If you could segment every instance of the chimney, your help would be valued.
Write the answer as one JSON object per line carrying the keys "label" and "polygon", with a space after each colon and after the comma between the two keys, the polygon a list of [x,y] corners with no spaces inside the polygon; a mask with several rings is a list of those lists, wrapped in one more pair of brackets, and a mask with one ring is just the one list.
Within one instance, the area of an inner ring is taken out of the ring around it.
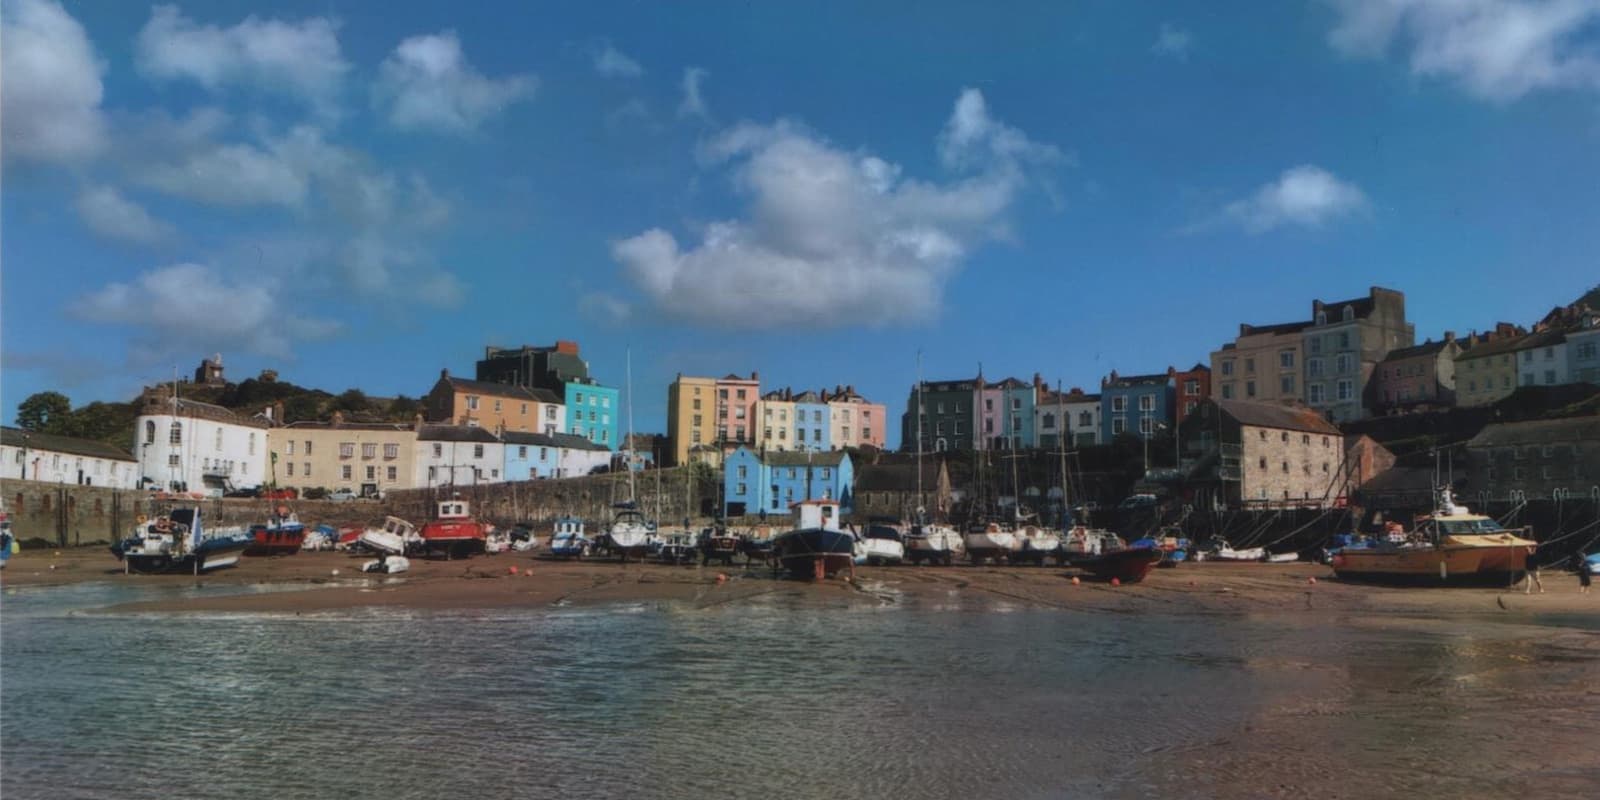
{"label": "chimney", "polygon": [[579,354],[579,346],[577,342],[568,340],[558,340],[556,343],[556,352],[576,356]]}
{"label": "chimney", "polygon": [[441,368],[440,379],[443,380],[449,378],[448,368]]}
{"label": "chimney", "polygon": [[275,401],[272,405],[273,411],[272,416],[273,420],[279,424],[286,424],[284,403],[281,401]]}
{"label": "chimney", "polygon": [[420,412],[414,415],[412,422],[413,426],[413,430],[420,430],[420,428],[423,424],[423,416]]}
{"label": "chimney", "polygon": [[1446,330],[1444,333],[1444,341],[1447,343],[1451,343],[1455,341],[1456,335],[1454,331],[1450,330]]}
{"label": "chimney", "polygon": [[345,419],[343,412],[339,410],[335,410],[332,415],[331,420],[331,427],[335,428],[339,428],[343,426]]}
{"label": "chimney", "polygon": [[752,371],[750,380],[753,381],[759,382],[759,371]]}
{"label": "chimney", "polygon": [[1036,389],[1042,388],[1044,384],[1042,379],[1042,375],[1038,372],[1035,372],[1033,376],[1033,384]]}

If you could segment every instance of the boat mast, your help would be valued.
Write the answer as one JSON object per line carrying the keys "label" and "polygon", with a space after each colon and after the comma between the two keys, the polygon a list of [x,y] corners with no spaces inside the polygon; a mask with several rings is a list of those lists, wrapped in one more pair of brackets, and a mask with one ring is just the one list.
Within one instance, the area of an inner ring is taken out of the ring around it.
{"label": "boat mast", "polygon": [[925,500],[923,492],[922,460],[923,450],[923,385],[921,359],[922,354],[920,348],[917,353],[917,371],[916,404],[915,412],[917,421],[916,429],[917,443],[916,477],[917,495],[917,517],[916,524],[922,524],[925,513]]}
{"label": "boat mast", "polygon": [[636,493],[634,467],[633,416],[631,378],[631,346],[625,350],[625,386],[627,393],[627,405],[628,431],[626,443],[626,467],[628,475],[629,497],[630,503],[636,503]]}
{"label": "boat mast", "polygon": [[[1061,391],[1061,383],[1058,378],[1057,395],[1057,418],[1060,465],[1062,517],[1061,522],[1065,523],[1070,515],[1070,511],[1067,472],[1067,446],[1066,441],[1068,428],[1063,410],[1063,399]],[[1065,530],[1067,526],[1063,525],[1061,529]]]}

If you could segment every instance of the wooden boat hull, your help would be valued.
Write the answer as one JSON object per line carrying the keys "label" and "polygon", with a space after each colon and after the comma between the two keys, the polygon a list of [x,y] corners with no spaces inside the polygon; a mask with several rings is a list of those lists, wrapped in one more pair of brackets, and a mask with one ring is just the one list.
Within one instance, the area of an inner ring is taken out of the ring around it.
{"label": "wooden boat hull", "polygon": [[1435,585],[1460,585],[1504,583],[1514,579],[1514,574],[1501,569],[1485,570],[1485,560],[1498,564],[1504,556],[1493,552],[1494,548],[1465,545],[1443,545],[1411,548],[1345,548],[1333,555],[1332,564],[1335,574],[1342,579],[1371,582]]}
{"label": "wooden boat hull", "polygon": [[1162,552],[1156,549],[1140,547],[1113,551],[1076,561],[1075,565],[1097,578],[1108,581],[1114,578],[1121,583],[1136,583],[1143,580],[1154,566],[1162,560]]}
{"label": "wooden boat hull", "polygon": [[825,529],[806,529],[786,532],[772,539],[772,551],[779,565],[795,577],[807,579],[830,576],[839,571],[853,566],[855,538],[850,534],[843,531]]}
{"label": "wooden boat hull", "polygon": [[485,553],[487,535],[483,525],[473,520],[453,520],[447,519],[431,521],[425,524],[421,531],[423,550],[428,553],[442,553],[448,558],[465,557]]}

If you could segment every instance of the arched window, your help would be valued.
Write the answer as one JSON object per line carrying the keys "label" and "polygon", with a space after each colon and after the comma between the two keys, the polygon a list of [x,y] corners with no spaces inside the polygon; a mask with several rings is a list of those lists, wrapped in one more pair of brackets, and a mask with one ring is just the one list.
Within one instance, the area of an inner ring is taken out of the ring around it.
{"label": "arched window", "polygon": [[942,438],[936,439],[934,448],[936,452],[944,452],[947,448],[947,444],[946,439]]}
{"label": "arched window", "polygon": [[156,433],[156,423],[152,420],[147,420],[145,428],[145,444],[154,444]]}
{"label": "arched window", "polygon": [[181,423],[174,421],[171,425],[169,435],[169,444],[174,445],[180,445],[182,442],[182,428]]}
{"label": "arched window", "polygon": [[1343,321],[1350,321],[1354,319],[1354,314],[1353,307],[1348,305],[1343,308],[1342,317]]}

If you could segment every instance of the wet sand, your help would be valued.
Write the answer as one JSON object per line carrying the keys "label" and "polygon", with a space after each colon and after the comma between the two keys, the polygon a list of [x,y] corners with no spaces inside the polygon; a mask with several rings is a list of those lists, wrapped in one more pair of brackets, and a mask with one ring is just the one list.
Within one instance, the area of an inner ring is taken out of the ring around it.
{"label": "wet sand", "polygon": [[112,611],[309,612],[373,606],[431,609],[496,608],[623,602],[677,602],[699,607],[745,602],[759,597],[798,603],[900,605],[974,610],[1008,606],[1114,612],[1357,615],[1369,612],[1422,616],[1600,613],[1600,594],[1579,595],[1576,577],[1568,573],[1545,573],[1545,594],[1524,595],[1520,589],[1387,587],[1338,581],[1327,566],[1308,563],[1282,564],[1193,563],[1154,571],[1143,583],[1113,587],[1066,567],[857,567],[854,574],[815,583],[775,578],[766,566],[675,566],[607,561],[562,562],[519,553],[454,560],[413,559],[410,572],[395,576],[364,575],[358,569],[367,558],[331,552],[304,552],[291,556],[244,559],[238,567],[202,575],[124,575],[115,559],[100,549],[23,552],[0,575],[0,586],[21,587],[104,581],[143,585],[176,585],[304,587],[305,591],[281,591],[127,604]]}

